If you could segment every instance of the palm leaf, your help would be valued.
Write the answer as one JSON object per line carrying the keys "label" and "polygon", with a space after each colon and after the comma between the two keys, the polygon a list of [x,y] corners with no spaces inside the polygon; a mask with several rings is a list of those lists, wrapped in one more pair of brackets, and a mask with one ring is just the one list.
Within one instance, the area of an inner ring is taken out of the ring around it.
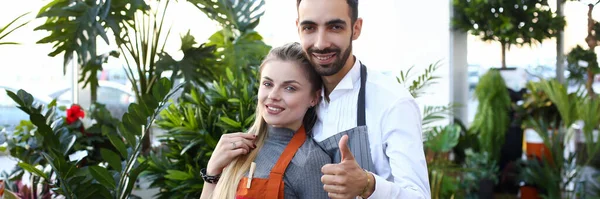
{"label": "palm leaf", "polygon": [[400,70],[400,76],[396,78],[398,82],[406,87],[414,98],[417,98],[421,96],[425,93],[424,89],[436,83],[434,80],[441,78],[438,76],[434,76],[435,71],[441,67],[440,63],[441,59],[436,62],[431,64],[425,69],[423,74],[419,75],[416,79],[412,80],[412,82],[409,82],[409,79],[412,79],[412,74],[410,74],[411,70],[416,66],[412,66],[405,72]]}
{"label": "palm leaf", "polygon": [[542,80],[540,84],[541,89],[547,94],[549,99],[555,104],[560,114],[565,126],[569,127],[572,124],[577,120],[577,110],[576,108],[577,104],[577,100],[574,94],[569,95],[565,86],[561,83],[555,80]]}
{"label": "palm leaf", "polygon": [[422,126],[427,126],[439,120],[445,119],[449,116],[453,116],[456,107],[458,107],[458,105],[454,103],[450,103],[449,105],[443,106],[425,106],[423,112]]}
{"label": "palm leaf", "polygon": [[6,25],[4,27],[0,27],[0,45],[9,45],[20,44],[16,42],[1,42],[5,37],[9,35],[14,31],[24,26],[30,22],[28,21],[20,24],[15,27],[12,27],[10,30],[9,28],[20,19],[30,13],[26,13],[24,14],[23,14],[14,19]]}
{"label": "palm leaf", "polygon": [[221,24],[222,26],[232,30],[237,30],[242,33],[254,28],[258,25],[260,17],[265,13],[263,7],[265,3],[264,0],[189,0],[187,1],[193,4],[210,18]]}
{"label": "palm leaf", "polygon": [[[159,53],[163,53],[166,41],[170,34],[171,28],[164,29],[164,20],[169,6],[170,0],[164,1],[157,1],[156,4],[146,7],[145,4],[139,3],[140,8],[149,8],[149,10],[131,11],[135,13],[127,21],[122,21],[120,25],[115,21],[111,26],[114,31],[118,25],[121,30],[127,30],[115,35],[117,44],[124,56],[127,66],[126,70],[129,81],[132,83],[134,92],[139,100],[144,96],[150,94],[154,83],[161,76],[156,71],[157,61],[159,58]],[[133,74],[137,72],[137,77]]]}

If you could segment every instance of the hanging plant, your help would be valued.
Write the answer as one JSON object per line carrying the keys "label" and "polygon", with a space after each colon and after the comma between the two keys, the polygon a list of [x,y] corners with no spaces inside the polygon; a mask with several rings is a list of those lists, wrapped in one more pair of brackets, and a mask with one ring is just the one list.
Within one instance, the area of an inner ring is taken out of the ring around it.
{"label": "hanging plant", "polygon": [[589,67],[594,75],[600,73],[600,69],[597,60],[597,56],[595,52],[588,50],[584,49],[579,45],[578,45],[570,51],[567,55],[567,70],[569,71],[569,75],[568,80],[576,84],[582,85],[586,84],[588,77],[588,69]]}

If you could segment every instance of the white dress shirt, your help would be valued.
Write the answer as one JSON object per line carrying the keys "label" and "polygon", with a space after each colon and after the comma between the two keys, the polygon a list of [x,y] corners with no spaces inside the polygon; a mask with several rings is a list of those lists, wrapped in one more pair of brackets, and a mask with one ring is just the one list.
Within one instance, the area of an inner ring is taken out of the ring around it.
{"label": "white dress shirt", "polygon": [[[375,168],[375,190],[370,198],[383,199],[392,199],[401,198],[406,199],[431,198],[427,166],[424,153],[421,125],[421,115],[420,110],[411,94],[394,77],[385,75],[377,71],[367,69],[369,64],[364,64],[367,68],[366,95],[366,120],[372,157]],[[317,110],[318,119],[313,130],[315,140],[319,142],[340,132],[353,128],[357,126],[357,105],[360,86],[360,63],[357,58],[353,67],[339,83],[329,96],[330,102],[322,98]]]}

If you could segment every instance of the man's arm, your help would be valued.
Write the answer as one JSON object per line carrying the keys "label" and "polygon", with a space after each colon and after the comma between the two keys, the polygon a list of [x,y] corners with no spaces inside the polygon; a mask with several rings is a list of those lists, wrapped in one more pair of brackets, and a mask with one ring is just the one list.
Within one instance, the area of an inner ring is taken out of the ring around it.
{"label": "man's arm", "polygon": [[375,189],[369,198],[416,198],[431,198],[427,166],[423,149],[421,113],[419,108],[414,99],[401,99],[393,104],[384,114],[384,118],[381,122],[383,148],[387,157],[388,157],[394,181],[392,182],[388,181],[382,177],[375,175]]}

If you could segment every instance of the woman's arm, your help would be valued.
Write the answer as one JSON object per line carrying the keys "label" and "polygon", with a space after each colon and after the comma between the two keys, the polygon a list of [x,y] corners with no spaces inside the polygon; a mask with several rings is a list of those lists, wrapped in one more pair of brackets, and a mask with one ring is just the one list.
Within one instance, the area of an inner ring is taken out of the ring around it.
{"label": "woman's arm", "polygon": [[213,191],[216,186],[216,184],[209,183],[205,182],[203,186],[203,189],[201,194],[200,199],[209,199],[212,195]]}
{"label": "woman's arm", "polygon": [[[254,142],[255,136],[251,134],[245,133],[231,133],[222,135],[209,160],[206,170],[206,174],[210,176],[215,176],[221,174],[222,170],[231,162],[236,158],[241,155],[247,154],[252,149],[256,148]],[[216,184],[205,182],[203,188],[200,199],[206,199],[210,198],[216,186]]]}

